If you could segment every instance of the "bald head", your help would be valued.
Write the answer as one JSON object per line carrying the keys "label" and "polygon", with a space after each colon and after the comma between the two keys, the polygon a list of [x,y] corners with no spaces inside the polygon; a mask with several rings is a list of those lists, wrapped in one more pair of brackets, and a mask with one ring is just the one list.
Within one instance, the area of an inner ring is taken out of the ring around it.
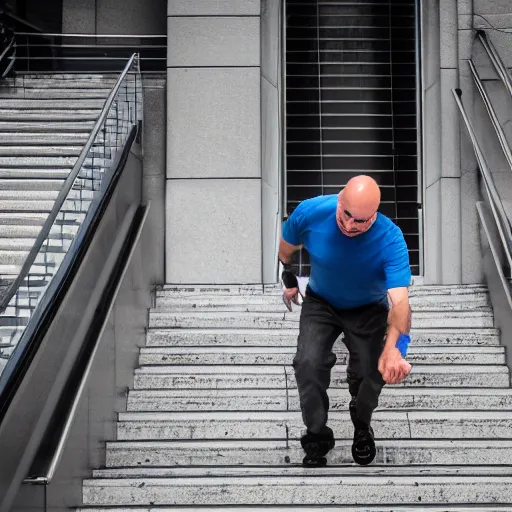
{"label": "bald head", "polygon": [[376,216],[376,213],[379,207],[381,196],[380,190],[375,180],[367,175],[361,175],[353,178],[349,181],[344,189],[339,195],[337,213],[337,222],[342,232],[348,236],[356,236],[368,230]]}
{"label": "bald head", "polygon": [[343,198],[346,204],[349,204],[352,208],[358,210],[358,216],[365,218],[374,214],[379,207],[381,196],[380,190],[375,180],[367,175],[360,175],[349,180],[345,188],[342,192]]}

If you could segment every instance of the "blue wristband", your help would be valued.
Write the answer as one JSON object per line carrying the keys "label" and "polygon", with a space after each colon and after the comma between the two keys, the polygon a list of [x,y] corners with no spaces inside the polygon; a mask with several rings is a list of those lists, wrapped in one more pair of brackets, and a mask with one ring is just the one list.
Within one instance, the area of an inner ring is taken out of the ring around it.
{"label": "blue wristband", "polygon": [[407,334],[401,334],[398,340],[397,339],[396,347],[401,353],[404,358],[406,357],[407,351],[408,346],[410,342],[410,336]]}

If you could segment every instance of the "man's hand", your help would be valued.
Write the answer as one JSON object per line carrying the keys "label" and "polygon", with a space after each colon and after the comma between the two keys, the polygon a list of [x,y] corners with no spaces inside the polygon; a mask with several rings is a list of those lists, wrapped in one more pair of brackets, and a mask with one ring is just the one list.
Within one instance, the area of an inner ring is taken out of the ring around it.
{"label": "man's hand", "polygon": [[301,305],[301,302],[299,300],[300,291],[297,277],[293,273],[290,269],[289,265],[285,265],[285,269],[282,273],[283,291],[283,301],[290,312],[292,312],[291,301],[297,305]]}
{"label": "man's hand", "polygon": [[384,380],[387,384],[397,384],[403,381],[410,372],[412,367],[402,356],[400,352],[397,348],[393,347],[388,348],[386,347],[381,354],[378,365],[378,369]]}

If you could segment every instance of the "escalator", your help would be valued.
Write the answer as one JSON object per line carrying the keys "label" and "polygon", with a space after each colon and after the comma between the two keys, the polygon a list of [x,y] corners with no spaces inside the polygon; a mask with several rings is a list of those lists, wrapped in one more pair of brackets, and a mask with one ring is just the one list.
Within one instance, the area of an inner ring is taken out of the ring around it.
{"label": "escalator", "polygon": [[[114,84],[88,137],[17,277],[0,299],[0,512],[23,509],[46,510],[50,497],[53,504],[66,502],[65,489],[70,488],[73,477],[79,484],[90,463],[87,447],[90,442],[90,429],[96,422],[104,429],[118,399],[116,388],[105,385],[108,378],[125,388],[130,384],[115,365],[119,357],[126,363],[135,351],[128,340],[111,363],[108,357],[94,357],[99,350],[111,354],[115,352],[115,333],[108,331],[109,323],[116,322],[112,314],[116,299],[131,265],[136,284],[122,295],[125,306],[133,294],[138,306],[119,329],[128,332],[135,319],[145,313],[140,296],[149,293],[149,284],[145,285],[141,252],[148,244],[142,240],[149,207],[142,199],[142,84],[138,56],[134,53]],[[84,434],[69,441],[71,433],[78,428]],[[93,418],[88,419],[88,406],[93,412]],[[98,396],[101,404],[91,405]],[[108,366],[99,368],[105,361]]]}
{"label": "escalator", "polygon": [[[382,203],[379,211],[389,217],[402,229],[409,249],[411,268],[414,276],[421,272],[420,214],[421,186],[419,162],[418,69],[417,6],[415,0],[385,1],[328,1],[324,0],[301,2],[286,0],[286,214],[290,215],[300,201],[319,195],[338,193],[352,176],[365,173],[376,180],[382,190]],[[294,257],[295,271],[302,275],[309,275],[309,262],[307,253],[304,249]]]}

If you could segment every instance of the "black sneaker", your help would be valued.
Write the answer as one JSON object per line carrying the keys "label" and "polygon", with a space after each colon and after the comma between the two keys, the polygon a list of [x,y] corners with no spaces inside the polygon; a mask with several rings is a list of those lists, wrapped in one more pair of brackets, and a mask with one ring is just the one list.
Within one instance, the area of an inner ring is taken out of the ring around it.
{"label": "black sneaker", "polygon": [[301,444],[306,454],[303,460],[303,467],[323,467],[327,465],[327,460],[325,456],[335,445],[333,433],[329,427],[324,427],[324,428],[321,434],[314,434],[307,432],[301,439]]}
{"label": "black sneaker", "polygon": [[357,419],[356,410],[356,401],[355,397],[352,397],[349,406],[350,417],[355,429],[352,450],[352,455],[355,462],[360,465],[366,465],[371,463],[374,459],[376,455],[376,450],[373,430],[371,426],[364,423]]}
{"label": "black sneaker", "polygon": [[373,461],[376,455],[376,451],[373,428],[370,425],[365,428],[360,428],[355,430],[352,448],[352,455],[355,462],[360,465],[368,465]]}

